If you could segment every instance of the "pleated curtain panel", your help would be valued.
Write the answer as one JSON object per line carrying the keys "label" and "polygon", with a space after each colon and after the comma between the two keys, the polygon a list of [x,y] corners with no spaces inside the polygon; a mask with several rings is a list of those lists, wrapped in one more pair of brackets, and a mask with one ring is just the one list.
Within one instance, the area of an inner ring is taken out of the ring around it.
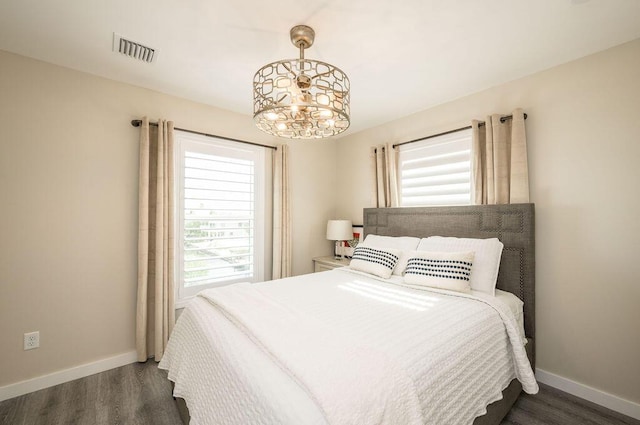
{"label": "pleated curtain panel", "polygon": [[372,174],[374,177],[373,184],[371,188],[371,203],[373,207],[381,208],[386,207],[397,207],[399,204],[397,171],[398,167],[397,160],[397,153],[390,143],[389,144],[372,147],[370,153],[370,165]]}
{"label": "pleated curtain panel", "polygon": [[136,345],[138,361],[145,362],[152,354],[155,361],[160,361],[175,321],[174,298],[174,198],[173,181],[174,177],[173,160],[173,122],[159,119],[158,126],[150,126],[147,117],[143,117],[140,129],[139,202],[138,268],[137,310],[136,319]]}
{"label": "pleated curtain panel", "polygon": [[288,145],[279,145],[274,152],[273,161],[273,245],[272,278],[277,279],[291,276],[291,264],[292,254],[291,243],[289,182]]}
{"label": "pleated curtain panel", "polygon": [[487,117],[483,127],[478,120],[472,121],[472,173],[474,185],[472,189],[472,203],[477,204],[502,204],[529,203],[529,191],[527,149],[524,114],[522,109],[516,109],[512,115],[512,119],[507,119],[501,122],[501,116],[496,114]]}

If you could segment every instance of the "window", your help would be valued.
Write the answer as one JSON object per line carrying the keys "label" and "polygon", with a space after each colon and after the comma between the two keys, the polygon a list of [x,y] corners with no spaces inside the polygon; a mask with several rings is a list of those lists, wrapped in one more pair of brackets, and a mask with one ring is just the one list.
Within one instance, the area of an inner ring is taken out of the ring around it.
{"label": "window", "polygon": [[187,298],[206,288],[244,281],[256,282],[265,280],[265,256],[268,252],[265,230],[270,224],[270,216],[267,212],[266,192],[271,188],[271,171],[268,167],[264,148],[227,141],[211,137],[176,131],[176,174],[178,198],[176,220],[176,279],[178,306]]}
{"label": "window", "polygon": [[399,147],[398,162],[399,198],[400,206],[466,205],[471,203],[471,128],[405,145]]}

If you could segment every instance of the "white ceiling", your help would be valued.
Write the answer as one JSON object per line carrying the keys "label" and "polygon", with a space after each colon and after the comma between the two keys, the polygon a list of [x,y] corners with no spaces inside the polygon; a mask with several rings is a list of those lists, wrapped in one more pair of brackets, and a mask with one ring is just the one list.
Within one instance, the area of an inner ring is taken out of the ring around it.
{"label": "white ceiling", "polygon": [[[390,0],[289,0],[267,1],[245,0],[1,0],[0,5],[0,49],[249,115],[252,111],[252,76],[262,65],[277,60],[297,57],[298,51],[289,40],[289,29],[296,24],[309,24],[316,32],[316,43],[304,53],[306,57],[331,63],[347,73],[352,86],[351,127],[345,134],[356,132],[468,94],[482,90],[640,37],[640,0]],[[111,51],[113,32],[157,49],[159,53],[155,63],[147,65]]]}

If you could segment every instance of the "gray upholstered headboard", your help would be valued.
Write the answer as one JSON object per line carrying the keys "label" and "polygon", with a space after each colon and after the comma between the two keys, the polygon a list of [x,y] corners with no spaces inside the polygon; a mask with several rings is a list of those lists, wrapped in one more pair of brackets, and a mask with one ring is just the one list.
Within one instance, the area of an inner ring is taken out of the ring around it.
{"label": "gray upholstered headboard", "polygon": [[524,301],[525,334],[528,338],[535,339],[535,255],[534,222],[534,204],[513,204],[509,205],[488,205],[445,207],[387,208],[364,208],[364,235],[373,234],[389,236],[405,236],[426,237],[434,235],[476,238],[486,238],[497,237],[504,245],[497,285],[498,288],[513,293]]}

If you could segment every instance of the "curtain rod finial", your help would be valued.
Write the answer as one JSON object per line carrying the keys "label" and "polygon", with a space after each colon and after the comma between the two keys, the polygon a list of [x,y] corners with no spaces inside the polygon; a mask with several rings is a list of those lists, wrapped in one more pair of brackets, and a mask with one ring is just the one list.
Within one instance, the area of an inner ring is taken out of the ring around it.
{"label": "curtain rod finial", "polygon": [[131,123],[132,126],[136,127],[140,127],[140,126],[142,122],[141,120],[132,120]]}

